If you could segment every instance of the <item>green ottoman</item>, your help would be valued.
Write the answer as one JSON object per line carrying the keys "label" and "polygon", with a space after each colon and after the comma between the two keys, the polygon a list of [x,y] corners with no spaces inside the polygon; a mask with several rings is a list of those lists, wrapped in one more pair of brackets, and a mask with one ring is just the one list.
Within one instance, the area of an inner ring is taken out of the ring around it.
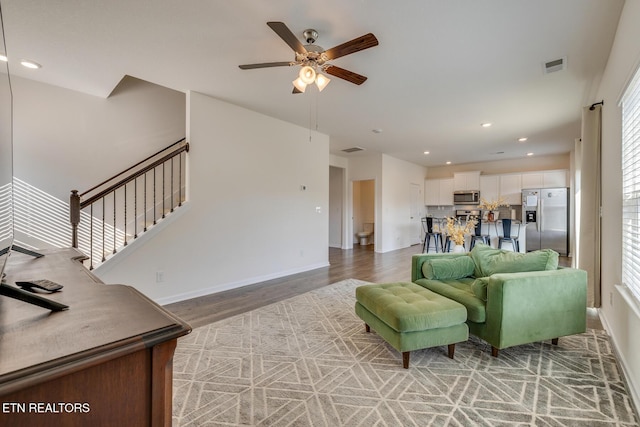
{"label": "green ottoman", "polygon": [[365,285],[356,288],[355,312],[364,321],[367,333],[372,328],[393,347],[403,354],[403,368],[409,368],[410,351],[437,346],[448,345],[448,356],[453,358],[456,343],[468,340],[467,312],[464,306],[414,283],[395,283]]}

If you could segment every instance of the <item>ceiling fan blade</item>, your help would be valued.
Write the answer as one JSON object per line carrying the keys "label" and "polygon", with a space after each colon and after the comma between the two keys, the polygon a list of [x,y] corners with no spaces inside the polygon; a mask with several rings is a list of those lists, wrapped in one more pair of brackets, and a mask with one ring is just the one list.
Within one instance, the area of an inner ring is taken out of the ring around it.
{"label": "ceiling fan blade", "polygon": [[293,94],[304,93],[298,89],[294,86],[292,91],[292,95]]}
{"label": "ceiling fan blade", "polygon": [[308,52],[300,41],[290,30],[283,22],[267,22],[267,25],[282,39],[292,48],[295,52],[303,54]]}
{"label": "ceiling fan blade", "polygon": [[249,69],[266,68],[271,67],[288,66],[292,65],[291,62],[271,62],[267,63],[259,63],[251,64],[239,65],[239,68],[245,70]]}
{"label": "ceiling fan blade", "polygon": [[366,81],[367,77],[361,75],[339,67],[331,65],[325,69],[325,72],[336,77],[341,78],[357,85],[360,85]]}
{"label": "ceiling fan blade", "polygon": [[371,33],[367,34],[329,49],[324,52],[328,60],[332,60],[347,55],[366,49],[373,47],[378,45],[378,39]]}

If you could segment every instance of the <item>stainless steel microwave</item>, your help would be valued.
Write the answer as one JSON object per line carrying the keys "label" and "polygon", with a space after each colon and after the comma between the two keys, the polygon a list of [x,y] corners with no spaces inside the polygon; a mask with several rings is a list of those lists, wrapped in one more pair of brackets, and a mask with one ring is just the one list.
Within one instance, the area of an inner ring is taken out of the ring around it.
{"label": "stainless steel microwave", "polygon": [[463,205],[476,205],[480,203],[480,195],[479,197],[480,192],[475,190],[466,190],[462,191],[455,191],[453,196],[454,200],[454,204]]}

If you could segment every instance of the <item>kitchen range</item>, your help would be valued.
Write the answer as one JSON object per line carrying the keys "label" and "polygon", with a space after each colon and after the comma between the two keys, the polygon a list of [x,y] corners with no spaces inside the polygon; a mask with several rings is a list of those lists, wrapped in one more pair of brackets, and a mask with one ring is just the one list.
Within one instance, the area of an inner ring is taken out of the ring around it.
{"label": "kitchen range", "polygon": [[479,217],[481,213],[481,211],[476,209],[467,210],[463,209],[459,209],[455,211],[455,218],[461,221],[468,221],[469,219],[474,217],[480,219]]}

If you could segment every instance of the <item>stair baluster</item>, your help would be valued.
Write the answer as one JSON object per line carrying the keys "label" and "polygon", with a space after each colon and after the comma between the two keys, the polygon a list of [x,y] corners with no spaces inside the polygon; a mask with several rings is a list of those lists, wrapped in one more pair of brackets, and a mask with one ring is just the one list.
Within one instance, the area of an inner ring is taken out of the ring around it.
{"label": "stair baluster", "polygon": [[[183,165],[186,161],[186,154],[189,150],[189,145],[184,138],[168,147],[150,156],[111,178],[82,193],[72,189],[70,197],[70,222],[72,226],[72,246],[88,254],[90,270],[94,268],[123,247],[128,245],[129,241],[139,236],[139,220],[143,221],[143,233],[178,207],[183,205],[183,187],[186,183]],[[97,203],[101,205],[102,217],[94,218],[94,207]],[[108,203],[113,203],[113,220],[107,220]],[[87,234],[80,222],[84,217],[89,223]],[[100,241],[95,241],[94,226],[98,226],[102,230],[95,230],[100,236]],[[142,179],[144,188],[139,196],[138,179]],[[128,217],[130,203],[133,203],[133,220]],[[133,182],[133,195],[129,196],[127,186]],[[141,196],[143,212],[139,212],[138,205]],[[147,179],[148,173],[153,173],[153,179]],[[167,166],[171,168],[170,174],[165,173]],[[167,174],[172,182],[167,185]],[[167,188],[170,188],[171,194],[167,196]],[[133,232],[129,227],[131,221],[133,225]],[[175,174],[176,160],[178,170]],[[163,198],[161,204],[157,197]],[[157,210],[162,210],[161,216]],[[177,187],[177,201],[175,193]],[[100,250],[100,254],[93,253]]]}

